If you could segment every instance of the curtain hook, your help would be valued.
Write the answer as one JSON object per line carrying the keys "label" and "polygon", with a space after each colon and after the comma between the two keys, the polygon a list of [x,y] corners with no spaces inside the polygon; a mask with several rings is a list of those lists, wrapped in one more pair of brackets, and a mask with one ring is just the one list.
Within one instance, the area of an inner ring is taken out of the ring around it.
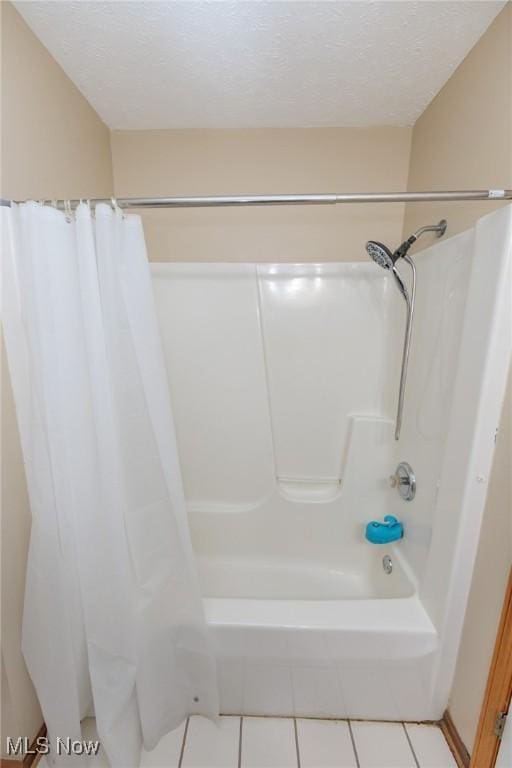
{"label": "curtain hook", "polygon": [[113,209],[115,213],[120,214],[122,219],[126,219],[126,215],[122,209],[118,204],[117,200],[115,197],[111,197],[111,202]]}

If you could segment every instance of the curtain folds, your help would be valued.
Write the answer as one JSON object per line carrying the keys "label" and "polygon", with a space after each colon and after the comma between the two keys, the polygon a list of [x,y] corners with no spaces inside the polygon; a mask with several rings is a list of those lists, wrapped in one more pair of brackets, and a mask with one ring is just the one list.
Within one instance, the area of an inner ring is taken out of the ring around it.
{"label": "curtain folds", "polygon": [[[218,710],[215,664],[205,625],[188,528],[172,416],[141,221],[138,216],[125,216],[105,205],[97,205],[94,219],[88,206],[81,203],[73,217],[33,202],[4,209],[3,320],[33,519],[27,573],[22,650],[39,697],[51,739],[68,736],[80,739],[80,720],[94,711],[99,735],[112,768],[138,767],[141,747],[151,748],[190,712],[215,716]],[[72,758],[61,757],[62,765],[72,765]]]}

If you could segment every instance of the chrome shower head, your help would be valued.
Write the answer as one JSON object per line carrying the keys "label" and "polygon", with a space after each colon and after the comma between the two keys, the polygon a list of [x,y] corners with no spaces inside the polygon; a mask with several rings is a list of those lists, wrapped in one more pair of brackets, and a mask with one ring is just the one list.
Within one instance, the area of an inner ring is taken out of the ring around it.
{"label": "chrome shower head", "polygon": [[369,256],[380,266],[386,269],[392,269],[396,260],[396,259],[389,249],[384,244],[377,241],[368,241],[366,244],[366,249]]}
{"label": "chrome shower head", "polygon": [[[407,370],[413,318],[416,278],[416,272],[414,263],[408,255],[408,251],[420,236],[427,232],[435,232],[438,237],[443,237],[447,227],[447,222],[443,219],[438,224],[421,227],[406,240],[393,252],[385,245],[377,241],[367,241],[366,248],[368,255],[380,266],[391,271],[400,292],[407,306],[407,316],[402,359],[402,363],[395,433],[395,440],[399,439],[401,427]],[[396,267],[396,263],[401,258],[409,264],[412,273],[411,290],[410,294],[404,281]]]}
{"label": "chrome shower head", "polygon": [[438,237],[443,237],[447,227],[447,222],[443,219],[438,224],[423,226],[413,234],[406,240],[393,252],[383,243],[376,241],[368,241],[366,244],[366,249],[369,256],[380,266],[386,269],[393,269],[395,264],[399,258],[404,258],[408,252],[410,248],[420,236],[427,232],[436,232]]}

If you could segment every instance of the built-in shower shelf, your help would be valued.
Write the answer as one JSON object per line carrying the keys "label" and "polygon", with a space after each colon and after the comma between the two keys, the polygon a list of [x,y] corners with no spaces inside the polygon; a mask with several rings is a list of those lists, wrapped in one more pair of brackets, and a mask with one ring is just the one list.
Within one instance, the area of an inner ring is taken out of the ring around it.
{"label": "built-in shower shelf", "polygon": [[340,493],[341,487],[341,478],[325,479],[309,479],[277,478],[279,490],[282,496],[288,500],[296,502],[315,503],[319,503],[331,501]]}

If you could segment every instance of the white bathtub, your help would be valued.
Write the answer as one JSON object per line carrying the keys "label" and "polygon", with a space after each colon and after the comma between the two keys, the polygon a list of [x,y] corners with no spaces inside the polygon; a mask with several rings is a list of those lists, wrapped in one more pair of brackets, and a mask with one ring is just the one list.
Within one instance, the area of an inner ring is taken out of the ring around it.
{"label": "white bathtub", "polygon": [[[360,544],[360,569],[355,568],[355,558],[341,570],[322,564],[231,558],[203,557],[199,559],[207,621],[212,628],[217,658],[222,713],[399,719],[429,719],[428,688],[431,666],[438,643],[437,633],[400,564],[397,549]],[[385,552],[393,558],[393,573],[389,576],[383,570],[382,557]]]}
{"label": "white bathtub", "polygon": [[[350,552],[342,555],[336,563],[277,557],[273,559],[241,555],[231,556],[199,555],[197,559],[203,596],[207,598],[276,601],[320,601],[361,600],[385,598],[404,598],[414,595],[414,587],[401,564],[398,551],[391,546],[374,546],[362,541],[351,545]],[[393,561],[393,571],[389,574],[385,572],[382,561],[385,554],[391,554]]]}

